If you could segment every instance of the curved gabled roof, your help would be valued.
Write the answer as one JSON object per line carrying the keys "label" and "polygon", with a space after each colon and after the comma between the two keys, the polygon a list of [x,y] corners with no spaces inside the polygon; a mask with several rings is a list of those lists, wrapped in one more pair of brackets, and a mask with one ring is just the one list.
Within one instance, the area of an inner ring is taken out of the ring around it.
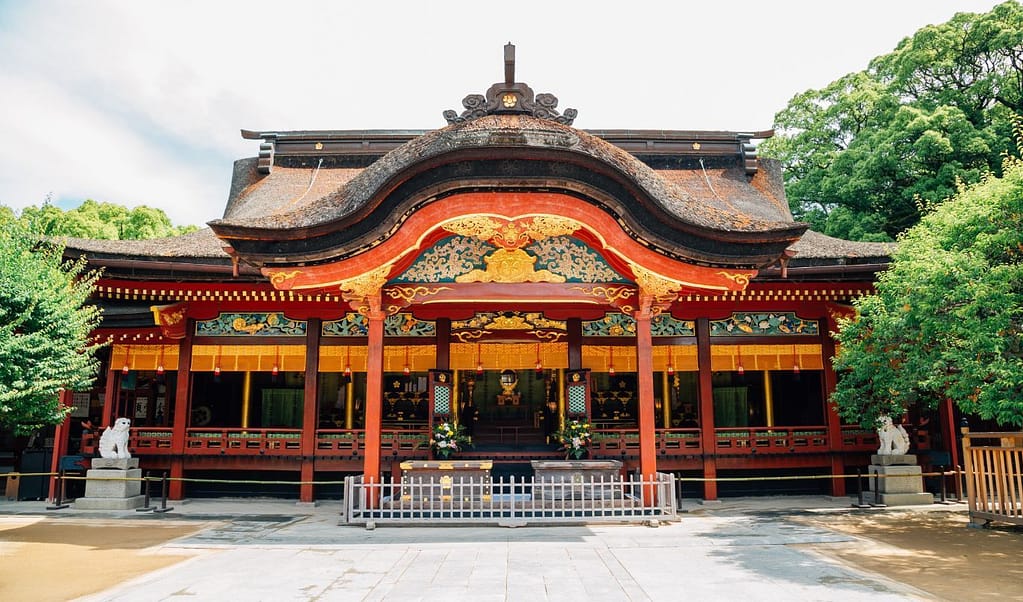
{"label": "curved gabled roof", "polygon": [[778,185],[767,185],[746,174],[739,156],[669,171],[656,171],[633,155],[600,138],[565,125],[524,115],[490,115],[426,133],[396,148],[355,175],[351,169],[315,166],[300,169],[275,167],[269,175],[246,186],[234,197],[224,218],[209,223],[215,232],[232,245],[241,257],[257,264],[334,261],[348,257],[384,239],[400,217],[423,203],[462,190],[501,189],[561,191],[584,198],[616,218],[656,249],[699,264],[756,266],[772,261],[804,232],[807,225],[793,222]]}

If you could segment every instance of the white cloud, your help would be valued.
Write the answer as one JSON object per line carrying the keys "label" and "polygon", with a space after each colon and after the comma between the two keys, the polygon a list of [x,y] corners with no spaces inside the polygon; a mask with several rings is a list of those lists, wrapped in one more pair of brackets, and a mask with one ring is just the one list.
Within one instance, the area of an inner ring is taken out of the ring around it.
{"label": "white cloud", "polygon": [[257,145],[240,139],[238,129],[427,129],[442,126],[441,110],[459,107],[464,94],[482,91],[503,76],[501,45],[510,40],[517,44],[517,79],[559,97],[562,107],[579,108],[578,127],[753,130],[770,128],[774,115],[794,95],[862,67],[923,25],[947,20],[956,10],[987,11],[994,0],[830,3],[806,0],[768,3],[738,0],[727,4],[570,2],[506,7],[459,2],[339,3],[317,2],[71,2],[0,3],[0,124],[6,140],[0,147],[0,201],[17,207],[40,202],[45,194],[160,206],[177,222],[200,223],[220,216],[228,190],[232,159],[255,154]]}

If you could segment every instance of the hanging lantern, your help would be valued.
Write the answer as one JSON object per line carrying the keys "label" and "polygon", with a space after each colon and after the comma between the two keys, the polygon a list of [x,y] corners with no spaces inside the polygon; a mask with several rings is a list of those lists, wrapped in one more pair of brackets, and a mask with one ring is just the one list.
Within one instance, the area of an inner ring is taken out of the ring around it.
{"label": "hanging lantern", "polygon": [[346,364],[344,370],[344,376],[349,379],[351,378],[352,374],[351,362],[350,355],[351,348],[346,346]]}
{"label": "hanging lantern", "polygon": [[220,356],[222,351],[221,346],[218,346],[217,354],[214,361],[214,378],[215,382],[220,382],[221,370],[219,362]]}
{"label": "hanging lantern", "polygon": [[745,375],[745,370],[742,362],[741,347],[740,345],[738,348],[738,361],[737,372],[740,377]]}
{"label": "hanging lantern", "polygon": [[796,347],[797,346],[793,345],[793,374],[798,376],[801,371],[799,363],[799,359],[796,351]]}
{"label": "hanging lantern", "polygon": [[126,347],[126,351],[125,362],[121,370],[122,375],[128,375],[130,369],[129,365],[130,359],[130,347]]}
{"label": "hanging lantern", "polygon": [[165,373],[163,362],[164,354],[163,346],[161,344],[160,349],[160,353],[159,360],[156,372],[158,376],[163,376]]}
{"label": "hanging lantern", "polygon": [[272,381],[275,382],[279,374],[279,348],[275,346],[275,357],[273,366],[271,371]]}
{"label": "hanging lantern", "polygon": [[476,373],[479,377],[483,374],[484,370],[481,353],[481,347],[479,343],[477,345],[477,358]]}
{"label": "hanging lantern", "polygon": [[405,353],[405,360],[403,368],[403,372],[406,376],[410,375],[411,371],[409,361],[409,350],[407,344],[404,349]]}
{"label": "hanging lantern", "polygon": [[541,375],[543,371],[543,367],[540,354],[540,345],[538,342],[536,345],[536,354],[535,371],[537,375]]}
{"label": "hanging lantern", "polygon": [[675,373],[675,369],[673,363],[673,348],[669,347],[669,353],[668,364],[666,369],[668,376],[673,376]]}
{"label": "hanging lantern", "polygon": [[614,360],[614,347],[612,346],[608,349],[610,349],[610,356],[608,373],[611,377],[615,375]]}

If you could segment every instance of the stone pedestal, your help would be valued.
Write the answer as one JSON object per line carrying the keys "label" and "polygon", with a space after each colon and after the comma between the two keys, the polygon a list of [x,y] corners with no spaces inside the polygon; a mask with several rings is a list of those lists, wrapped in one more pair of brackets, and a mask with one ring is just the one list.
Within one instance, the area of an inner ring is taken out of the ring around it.
{"label": "stone pedestal", "polygon": [[[865,501],[869,503],[878,503],[894,506],[932,504],[934,500],[932,494],[923,491],[922,469],[917,465],[917,457],[911,453],[901,455],[872,455],[868,473],[868,490],[865,494]],[[876,492],[874,490],[875,484],[874,473],[879,475]]]}
{"label": "stone pedestal", "polygon": [[141,507],[144,503],[144,496],[140,495],[142,470],[138,468],[139,462],[138,458],[97,458],[92,460],[92,468],[88,470],[84,497],[77,499],[74,503],[75,509],[100,510],[127,510]]}
{"label": "stone pedestal", "polygon": [[621,472],[622,462],[615,460],[585,460],[543,461],[535,460],[530,462],[534,471],[534,481],[533,492],[534,498],[558,500],[571,499],[614,499],[621,498],[623,494]]}
{"label": "stone pedestal", "polygon": [[477,498],[490,499],[492,492],[490,471],[493,465],[492,460],[465,461],[459,460],[439,460],[435,461],[407,461],[400,464],[401,472],[401,500],[426,503],[443,502],[454,500],[469,501]]}

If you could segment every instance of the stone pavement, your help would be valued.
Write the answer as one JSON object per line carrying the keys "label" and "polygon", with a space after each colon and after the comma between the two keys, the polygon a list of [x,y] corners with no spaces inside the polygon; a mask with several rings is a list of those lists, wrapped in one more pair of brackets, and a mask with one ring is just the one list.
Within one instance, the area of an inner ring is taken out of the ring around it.
{"label": "stone pavement", "polygon": [[[790,520],[785,513],[834,511],[849,506],[849,499],[783,497],[735,500],[713,505],[687,503],[680,522],[653,527],[631,525],[595,525],[571,527],[380,527],[373,530],[338,525],[339,503],[326,503],[313,507],[280,501],[210,500],[181,504],[164,516],[120,513],[125,518],[167,521],[206,521],[208,527],[191,536],[170,541],[145,553],[192,555],[183,562],[143,575],[84,600],[462,600],[587,600],[591,601],[708,599],[791,600],[916,600],[934,597],[879,575],[865,573],[814,552],[811,547],[852,540],[850,536]],[[0,514],[40,514],[41,502],[0,503]],[[73,510],[75,518],[97,516],[107,520],[117,512],[92,513]]]}

